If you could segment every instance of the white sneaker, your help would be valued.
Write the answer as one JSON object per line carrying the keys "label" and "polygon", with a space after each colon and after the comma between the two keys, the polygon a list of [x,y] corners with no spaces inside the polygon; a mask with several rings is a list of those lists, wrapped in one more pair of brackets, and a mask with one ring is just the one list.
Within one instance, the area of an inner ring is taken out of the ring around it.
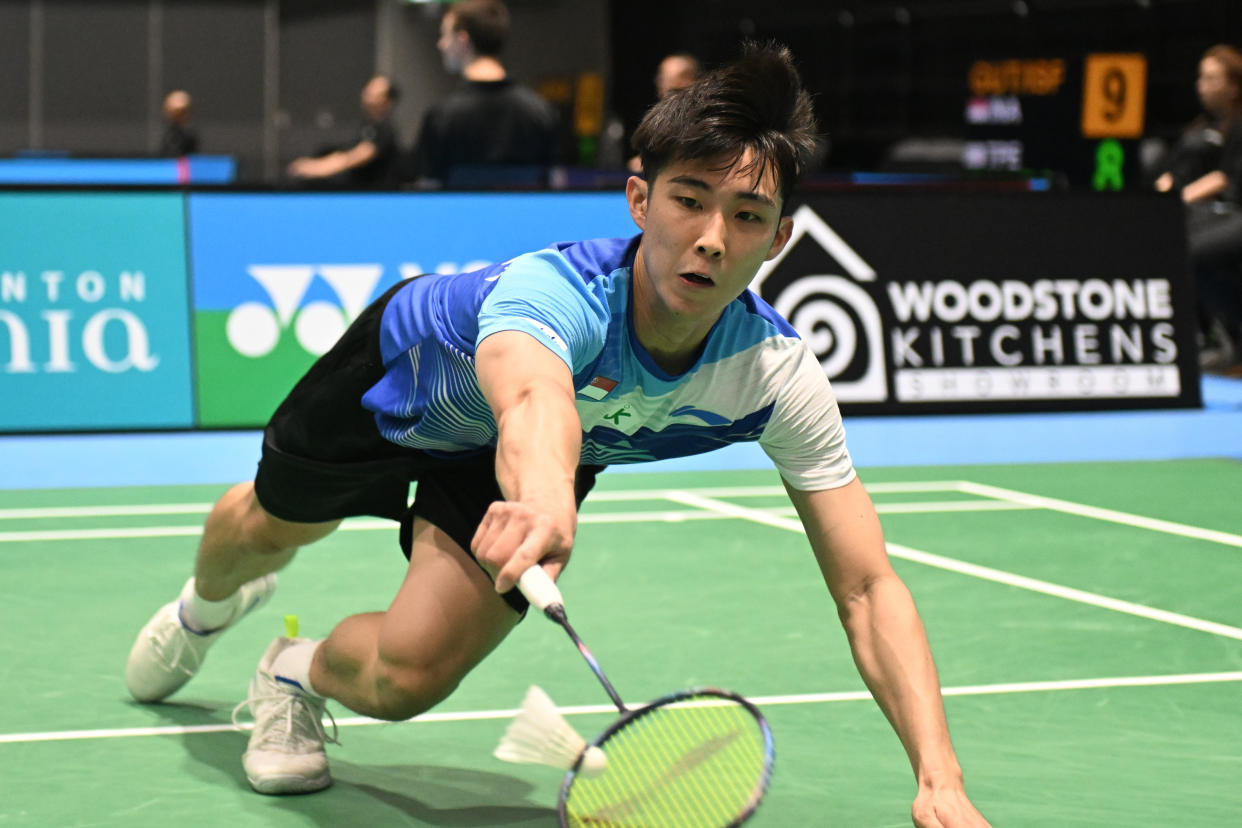
{"label": "white sneaker", "polygon": [[131,695],[139,702],[153,702],[162,700],[183,686],[200,668],[207,650],[223,632],[246,614],[264,605],[274,592],[278,580],[273,572],[241,586],[237,612],[222,627],[204,634],[185,627],[181,619],[181,599],[163,606],[141,630],[129,654],[126,670],[126,684]]}
{"label": "white sneaker", "polygon": [[241,709],[249,705],[255,722],[244,757],[243,766],[253,790],[266,794],[289,794],[314,792],[330,786],[332,781],[324,746],[325,740],[339,745],[335,720],[328,714],[334,733],[328,738],[322,722],[327,700],[304,692],[293,684],[272,676],[271,669],[279,653],[290,646],[307,639],[281,637],[274,640],[265,652],[249,687],[249,698],[234,709],[233,722],[240,727],[237,720]]}

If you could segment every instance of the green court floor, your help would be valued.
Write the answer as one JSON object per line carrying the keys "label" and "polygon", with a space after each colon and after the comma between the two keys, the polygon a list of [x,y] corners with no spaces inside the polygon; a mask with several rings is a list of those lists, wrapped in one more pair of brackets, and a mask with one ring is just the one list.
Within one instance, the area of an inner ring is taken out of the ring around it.
{"label": "green court floor", "polygon": [[[952,729],[973,799],[996,826],[1239,826],[1242,819],[1242,465],[1234,460],[1177,462],[863,469],[862,474],[881,512],[895,566],[916,597],[936,653]],[[299,554],[271,603],[221,640],[200,675],[168,703],[143,707],[128,700],[121,672],[136,630],[188,577],[199,524],[222,486],[0,491],[0,687],[9,703],[0,708],[0,826],[553,826],[558,771],[499,763],[490,753],[528,685],[538,683],[561,705],[603,707],[608,701],[560,629],[534,615],[437,710],[411,723],[373,723],[336,706],[342,745],[328,747],[337,784],[318,795],[271,799],[250,792],[239,764],[247,736],[229,723],[262,650],[291,612],[300,616],[303,635],[319,637],[345,614],[384,608],[404,573],[393,525],[362,519]],[[774,727],[777,773],[753,826],[908,826],[914,783],[901,747],[855,671],[833,606],[774,472],[607,474],[585,506],[574,560],[561,582],[572,620],[631,704],[689,685],[722,685],[756,699]],[[611,720],[604,712],[570,715],[580,732],[591,736]]]}

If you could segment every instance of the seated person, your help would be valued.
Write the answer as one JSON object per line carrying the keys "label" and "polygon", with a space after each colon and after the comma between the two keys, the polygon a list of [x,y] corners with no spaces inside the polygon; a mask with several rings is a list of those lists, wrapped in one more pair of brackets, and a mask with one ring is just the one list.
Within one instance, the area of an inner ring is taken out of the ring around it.
{"label": "seated person", "polygon": [[389,118],[399,96],[397,88],[385,76],[376,76],[369,80],[362,90],[361,101],[366,120],[360,131],[358,142],[349,148],[327,153],[317,157],[300,157],[291,162],[287,169],[289,175],[304,182],[316,181],[336,186],[372,189],[392,188],[398,184],[399,151],[395,131]]}
{"label": "seated person", "polygon": [[162,110],[166,126],[161,138],[161,143],[157,154],[161,157],[183,157],[197,152],[199,144],[197,135],[189,125],[192,109],[192,97],[184,90],[173,90],[164,98]]}

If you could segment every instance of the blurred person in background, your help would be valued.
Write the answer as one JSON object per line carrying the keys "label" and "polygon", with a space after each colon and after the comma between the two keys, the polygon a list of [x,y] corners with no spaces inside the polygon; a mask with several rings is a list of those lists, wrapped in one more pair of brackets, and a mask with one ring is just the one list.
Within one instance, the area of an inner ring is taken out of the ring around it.
{"label": "blurred person in background", "polygon": [[162,109],[165,126],[158,153],[162,157],[181,157],[198,152],[199,143],[197,134],[190,126],[192,110],[192,98],[187,91],[178,89],[168,93],[164,99]]}
{"label": "blurred person in background", "polygon": [[510,17],[507,7],[498,0],[463,0],[447,7],[442,19],[437,44],[445,69],[463,80],[446,98],[430,108],[424,118],[414,152],[415,175],[424,187],[544,186],[557,157],[558,116],[553,106],[531,89],[511,79],[499,56],[509,35]]}
{"label": "blurred person in background", "polygon": [[1196,285],[1200,330],[1203,341],[1200,364],[1208,371],[1234,372],[1242,361],[1242,142],[1242,52],[1230,45],[1216,45],[1206,51],[1200,62],[1196,89],[1204,113],[1189,125],[1169,155],[1164,172],[1157,179],[1154,186],[1161,192],[1178,191],[1188,208],[1188,240],[1190,260]]}
{"label": "blurred person in background", "polygon": [[395,130],[391,122],[391,113],[399,98],[399,90],[386,76],[375,76],[366,83],[361,94],[361,105],[366,119],[360,131],[358,142],[350,147],[325,153],[315,157],[300,157],[291,162],[287,170],[289,175],[304,182],[315,182],[336,186],[364,189],[386,189],[395,187],[399,182],[399,149]]}
{"label": "blurred person in background", "polygon": [[[695,82],[702,71],[701,63],[695,56],[687,52],[675,52],[664,57],[658,66],[654,81],[658,101],[672,92],[687,87]],[[630,171],[637,173],[641,172],[641,158],[636,155],[629,159],[627,165]]]}
{"label": "blurred person in background", "polygon": [[666,56],[659,65],[655,79],[655,84],[658,98],[663,98],[670,92],[687,87],[695,82],[701,73],[701,65],[698,59],[690,53],[684,52],[678,52]]}

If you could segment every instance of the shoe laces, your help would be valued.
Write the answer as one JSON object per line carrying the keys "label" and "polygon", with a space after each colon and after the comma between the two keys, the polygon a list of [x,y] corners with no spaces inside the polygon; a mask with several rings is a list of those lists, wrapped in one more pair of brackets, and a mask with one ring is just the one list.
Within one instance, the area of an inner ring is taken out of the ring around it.
{"label": "shoe laces", "polygon": [[201,666],[206,646],[195,647],[196,640],[206,640],[211,634],[198,634],[186,627],[182,621],[178,608],[175,627],[169,626],[162,629],[157,627],[149,633],[155,648],[169,669],[175,669],[192,678]]}
{"label": "shoe laces", "polygon": [[[253,730],[261,732],[260,742],[264,748],[274,748],[283,752],[298,753],[303,752],[307,741],[314,742],[317,750],[325,743],[340,744],[338,727],[334,717],[326,707],[326,701],[302,693],[277,690],[270,693],[251,697],[239,703],[232,712],[232,724],[240,730],[245,728],[238,718],[244,708],[249,707],[254,715]],[[326,713],[332,727],[332,736],[327,735],[322,719]]]}

